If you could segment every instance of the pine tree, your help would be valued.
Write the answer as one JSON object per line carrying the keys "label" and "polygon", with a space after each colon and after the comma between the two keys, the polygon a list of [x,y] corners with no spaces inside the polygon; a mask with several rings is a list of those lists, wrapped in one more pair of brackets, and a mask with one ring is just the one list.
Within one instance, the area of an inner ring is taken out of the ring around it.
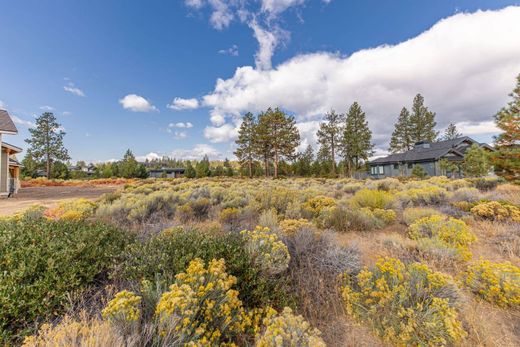
{"label": "pine tree", "polygon": [[188,160],[186,163],[185,176],[188,178],[195,178],[196,176],[196,172],[191,162],[191,161]]}
{"label": "pine tree", "polygon": [[269,162],[272,157],[272,149],[270,128],[268,116],[267,112],[262,112],[258,117],[258,123],[254,126],[253,147],[253,151],[256,157],[264,163],[264,171],[265,177],[269,177]]}
{"label": "pine tree", "polygon": [[254,158],[255,150],[254,140],[255,136],[255,128],[256,126],[254,117],[252,113],[249,112],[244,115],[242,123],[239,129],[239,135],[235,143],[237,144],[237,148],[234,153],[237,158],[242,166],[247,165],[248,169],[248,174],[251,179],[253,175],[252,167]]}
{"label": "pine tree", "polygon": [[332,110],[324,115],[324,122],[321,122],[319,130],[317,132],[318,141],[321,145],[325,145],[329,148],[331,152],[330,156],[332,159],[332,173],[336,175],[336,160],[335,162],[336,152],[337,148],[341,140],[343,131],[342,127],[345,117],[343,114],[336,114],[334,110]]}
{"label": "pine tree", "polygon": [[410,116],[410,131],[411,135],[412,145],[417,142],[423,141],[432,142],[437,138],[438,132],[434,130],[437,123],[435,121],[435,113],[428,110],[428,108],[424,106],[424,99],[421,94],[417,94],[413,101],[412,112]]}
{"label": "pine tree", "polygon": [[[225,174],[227,177],[231,177],[234,176],[234,171],[228,158],[225,158],[224,164],[223,164],[225,172]],[[250,170],[250,175],[252,175],[252,173]]]}
{"label": "pine tree", "polygon": [[372,133],[368,126],[365,114],[358,103],[354,102],[351,106],[346,116],[346,124],[343,135],[342,142],[341,152],[347,166],[347,172],[350,177],[353,173],[360,168],[362,163],[367,160],[373,153],[373,145],[371,141]]}
{"label": "pine tree", "polygon": [[128,178],[134,178],[138,176],[139,164],[135,158],[135,157],[130,149],[128,149],[125,154],[122,161],[119,162],[119,174],[121,177]]}
{"label": "pine tree", "polygon": [[398,118],[394,131],[393,131],[390,143],[389,151],[393,153],[398,153],[407,151],[413,148],[413,142],[411,137],[410,120],[410,114],[406,107],[403,107]]}
{"label": "pine tree", "polygon": [[520,73],[517,77],[517,83],[515,88],[510,95],[513,100],[509,102],[507,106],[502,109],[494,116],[497,127],[503,131],[495,139],[496,152],[492,155],[492,162],[496,173],[508,180],[520,182]]}
{"label": "pine tree", "polygon": [[30,128],[31,138],[24,141],[30,145],[27,153],[31,155],[34,160],[38,162],[44,162],[45,164],[47,178],[51,178],[52,166],[53,162],[58,161],[64,161],[71,160],[67,150],[63,144],[63,139],[66,133],[62,129],[61,125],[57,121],[53,113],[49,112],[45,112],[36,119],[36,128]]}
{"label": "pine tree", "polygon": [[297,161],[295,163],[295,173],[300,176],[309,176],[311,173],[312,165],[314,158],[314,153],[313,149],[311,145],[308,145],[305,151],[304,152],[299,154],[298,157]]}
{"label": "pine tree", "polygon": [[207,177],[211,176],[211,172],[210,165],[209,157],[206,155],[204,155],[202,160],[201,160],[195,165],[195,169],[197,178]]}
{"label": "pine tree", "polygon": [[300,137],[294,117],[288,116],[283,112],[277,108],[273,111],[270,107],[265,113],[260,116],[258,124],[261,130],[257,131],[256,134],[261,134],[263,147],[261,153],[266,158],[273,160],[274,174],[274,178],[278,178],[278,170],[279,162],[285,158],[292,159],[295,157],[295,150],[300,142]]}
{"label": "pine tree", "polygon": [[332,163],[333,161],[331,155],[331,151],[327,144],[322,144],[319,148],[317,153],[315,162],[313,164],[313,169],[312,171],[314,175],[319,176],[329,176],[332,172]]}
{"label": "pine tree", "polygon": [[441,139],[442,140],[453,140],[463,136],[463,134],[459,132],[455,124],[451,122],[445,130],[444,134]]}
{"label": "pine tree", "polygon": [[490,171],[489,157],[484,148],[475,143],[468,149],[464,156],[464,171],[467,176],[474,177],[480,177],[485,175]]}

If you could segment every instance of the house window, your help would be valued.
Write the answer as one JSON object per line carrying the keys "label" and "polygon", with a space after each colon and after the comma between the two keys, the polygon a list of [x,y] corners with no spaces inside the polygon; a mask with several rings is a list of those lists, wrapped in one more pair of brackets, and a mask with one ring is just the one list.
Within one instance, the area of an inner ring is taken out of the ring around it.
{"label": "house window", "polygon": [[378,174],[383,175],[384,173],[384,167],[382,166],[378,166]]}
{"label": "house window", "polygon": [[408,163],[407,167],[409,168],[407,169],[412,169],[413,165],[412,163]]}
{"label": "house window", "polygon": [[393,167],[396,171],[397,170],[399,169],[399,165],[398,164],[394,164]]}

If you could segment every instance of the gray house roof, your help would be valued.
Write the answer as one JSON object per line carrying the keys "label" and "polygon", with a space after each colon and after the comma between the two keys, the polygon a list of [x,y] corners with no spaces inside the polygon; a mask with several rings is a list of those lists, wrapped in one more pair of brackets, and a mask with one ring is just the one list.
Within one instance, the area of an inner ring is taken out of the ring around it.
{"label": "gray house roof", "polygon": [[386,157],[376,159],[370,162],[370,164],[386,164],[402,162],[416,162],[437,160],[449,153],[451,153],[459,157],[463,157],[464,153],[456,149],[457,146],[466,141],[484,146],[490,150],[494,149],[486,144],[480,144],[474,140],[466,136],[455,139],[429,143],[429,148],[424,148],[423,146],[417,145],[412,149],[403,153],[392,154]]}
{"label": "gray house roof", "polygon": [[6,110],[1,110],[0,108],[0,132],[17,133],[18,133],[17,129],[11,118],[7,112]]}

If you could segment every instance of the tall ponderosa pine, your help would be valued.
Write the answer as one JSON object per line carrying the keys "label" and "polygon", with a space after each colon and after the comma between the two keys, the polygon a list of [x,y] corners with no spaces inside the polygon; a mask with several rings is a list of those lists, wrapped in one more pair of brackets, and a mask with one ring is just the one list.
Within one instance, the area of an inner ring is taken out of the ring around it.
{"label": "tall ponderosa pine", "polygon": [[296,147],[300,144],[300,136],[294,117],[287,115],[278,108],[272,110],[270,107],[267,111],[259,116],[257,136],[261,136],[260,154],[273,160],[274,174],[274,178],[278,178],[278,170],[279,162],[285,158],[290,159],[294,159]]}
{"label": "tall ponderosa pine", "polygon": [[337,148],[341,140],[343,133],[343,123],[346,117],[342,114],[338,114],[333,110],[325,114],[323,123],[321,121],[319,130],[317,132],[318,141],[320,145],[325,146],[331,151],[330,158],[332,158],[332,173],[336,175],[336,160],[335,162],[336,152]]}
{"label": "tall ponderosa pine", "polygon": [[435,121],[435,113],[428,110],[428,108],[424,106],[424,99],[421,94],[417,94],[413,101],[412,112],[410,116],[410,129],[412,144],[421,141],[434,142],[438,135],[438,132],[434,130],[437,123]]}
{"label": "tall ponderosa pine", "polygon": [[404,106],[401,111],[396,124],[391,138],[389,150],[393,153],[397,153],[404,152],[413,148],[414,143],[413,143],[411,135],[410,122],[410,113]]}
{"label": "tall ponderosa pine", "polygon": [[463,134],[459,132],[455,124],[454,123],[450,123],[446,129],[442,137],[441,136],[441,140],[452,140],[463,136]]}
{"label": "tall ponderosa pine", "polygon": [[256,157],[263,162],[264,167],[264,171],[265,177],[269,177],[269,163],[272,157],[272,149],[270,129],[269,120],[267,112],[263,112],[259,114],[257,123],[254,127],[254,135],[253,139],[254,151]]}
{"label": "tall ponderosa pine", "polygon": [[254,117],[252,113],[249,112],[244,115],[243,120],[238,132],[238,137],[236,141],[237,147],[234,153],[243,168],[247,164],[249,178],[253,178],[253,171],[252,167],[255,154],[255,146],[254,142],[255,136],[255,128],[256,126]]}
{"label": "tall ponderosa pine", "polygon": [[346,124],[344,129],[341,149],[341,153],[345,161],[348,175],[351,176],[355,171],[359,169],[362,163],[367,160],[373,153],[373,145],[371,141],[372,133],[368,126],[365,114],[358,103],[354,102],[351,106],[346,116]]}
{"label": "tall ponderosa pine", "polygon": [[497,127],[503,131],[495,139],[496,152],[492,155],[492,161],[496,173],[501,176],[509,180],[519,182],[520,180],[520,73],[517,77],[517,83],[513,91],[510,95],[513,100],[505,107],[494,116]]}
{"label": "tall ponderosa pine", "polygon": [[51,178],[52,167],[53,161],[64,161],[71,160],[67,150],[63,144],[63,140],[65,133],[52,112],[45,112],[36,119],[36,127],[30,128],[31,138],[24,141],[30,145],[27,153],[31,155],[34,160],[38,162],[44,162],[45,164],[47,178]]}

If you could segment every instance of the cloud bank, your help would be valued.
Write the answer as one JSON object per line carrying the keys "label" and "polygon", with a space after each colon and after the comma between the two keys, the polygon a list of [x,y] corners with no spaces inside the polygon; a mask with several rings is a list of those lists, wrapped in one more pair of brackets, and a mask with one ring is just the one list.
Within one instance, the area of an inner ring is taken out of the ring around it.
{"label": "cloud bank", "polygon": [[508,101],[508,95],[514,87],[515,76],[520,73],[520,7],[508,7],[497,11],[480,11],[473,13],[460,13],[440,21],[428,30],[413,38],[396,45],[386,45],[358,51],[349,56],[325,52],[298,55],[272,69],[261,69],[250,66],[239,67],[231,78],[217,80],[214,90],[202,98],[202,106],[210,108],[210,119],[214,126],[206,127],[205,136],[212,142],[232,141],[235,137],[240,115],[247,111],[258,112],[270,106],[278,106],[296,115],[300,129],[304,128],[307,134],[303,139],[311,143],[321,115],[332,108],[344,113],[355,100],[362,105],[374,134],[376,144],[386,147],[396,119],[402,106],[409,107],[415,94],[422,93],[427,106],[437,113],[438,126],[443,127],[452,122],[459,123],[462,131],[469,135],[489,133],[491,116]]}

